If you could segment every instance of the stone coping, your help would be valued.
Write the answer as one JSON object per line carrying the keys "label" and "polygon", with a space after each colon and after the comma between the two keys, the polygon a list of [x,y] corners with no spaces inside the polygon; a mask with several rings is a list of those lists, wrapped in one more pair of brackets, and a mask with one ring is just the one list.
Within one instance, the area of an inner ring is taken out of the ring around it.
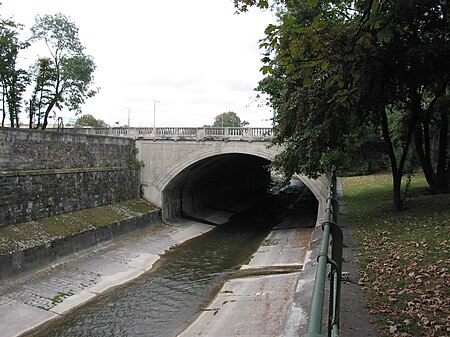
{"label": "stone coping", "polygon": [[138,170],[135,168],[131,168],[127,166],[115,166],[113,167],[94,167],[72,168],[50,168],[46,169],[26,170],[6,170],[0,171],[0,177],[28,176],[33,175],[58,174],[65,174],[87,172],[99,172],[110,171],[133,170]]}

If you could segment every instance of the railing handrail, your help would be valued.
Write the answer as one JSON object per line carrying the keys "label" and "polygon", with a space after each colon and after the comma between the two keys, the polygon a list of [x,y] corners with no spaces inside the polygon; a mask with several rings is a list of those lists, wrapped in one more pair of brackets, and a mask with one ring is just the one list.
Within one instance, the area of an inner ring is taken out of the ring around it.
{"label": "railing handrail", "polygon": [[[340,306],[343,244],[343,235],[341,229],[338,225],[339,206],[337,201],[336,180],[335,170],[333,169],[326,199],[325,220],[322,224],[323,236],[320,250],[317,260],[317,266],[309,320],[307,333],[302,337],[315,337],[326,336],[321,333],[323,309],[324,302],[327,265],[331,264],[330,279],[329,308],[328,321],[328,337],[339,337]],[[331,257],[329,254],[329,247],[331,244]],[[330,243],[330,234],[332,239],[332,243]]]}
{"label": "railing handrail", "polygon": [[64,132],[74,132],[86,134],[103,135],[140,138],[159,140],[222,140],[256,140],[271,141],[273,134],[273,129],[270,127],[185,127],[159,127],[155,128],[151,127],[117,127],[95,128],[80,127],[70,128],[65,127]]}

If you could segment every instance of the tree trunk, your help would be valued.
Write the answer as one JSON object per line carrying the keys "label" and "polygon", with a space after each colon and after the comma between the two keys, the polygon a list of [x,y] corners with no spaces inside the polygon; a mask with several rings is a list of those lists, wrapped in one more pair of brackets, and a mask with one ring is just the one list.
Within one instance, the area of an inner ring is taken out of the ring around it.
{"label": "tree trunk", "polygon": [[9,99],[8,86],[6,85],[4,89],[5,89],[5,94],[7,101],[7,106],[9,111],[10,127],[13,128],[15,127],[14,122],[13,110],[12,110],[10,105],[9,103]]}
{"label": "tree trunk", "polygon": [[394,174],[394,170],[392,171],[393,185],[393,199],[395,210],[399,211],[403,209],[403,201],[401,195],[401,185],[402,175],[397,169]]}
{"label": "tree trunk", "polygon": [[[448,117],[448,104],[444,104],[439,107],[439,133],[438,156],[436,170],[433,168],[430,142],[429,127],[429,115],[433,107],[429,107],[426,113],[422,111],[422,119],[415,131],[415,147],[427,182],[432,192],[439,193],[446,191],[448,187],[448,172],[446,172],[448,144],[448,128],[449,124]],[[432,101],[436,102],[438,95]]]}
{"label": "tree trunk", "polygon": [[34,117],[32,104],[32,100],[30,100],[29,103],[29,129],[32,129],[33,127],[33,117]]}
{"label": "tree trunk", "polygon": [[[447,161],[448,144],[449,114],[449,110],[447,105],[441,107],[440,112],[440,121],[439,144],[439,148],[438,161],[436,173],[436,182],[443,190],[448,189],[449,185],[448,177],[449,173],[448,170],[446,161]],[[450,166],[450,160],[449,162],[449,168]]]}
{"label": "tree trunk", "polygon": [[14,107],[15,123],[17,128],[20,128],[19,113],[18,108],[17,110],[17,106]]}
{"label": "tree trunk", "polygon": [[5,102],[5,94],[3,90],[2,95],[2,122],[1,126],[4,127],[4,124],[6,116],[6,111],[5,107],[6,109]]}
{"label": "tree trunk", "polygon": [[382,132],[386,147],[387,153],[389,157],[391,163],[391,167],[393,182],[393,199],[394,207],[396,211],[402,210],[403,206],[403,202],[401,196],[401,182],[402,172],[399,172],[396,158],[391,138],[389,133],[389,129],[386,112],[384,108],[380,108],[381,118]]}
{"label": "tree trunk", "polygon": [[42,130],[45,130],[48,124],[48,118],[51,111],[55,105],[56,103],[56,99],[53,99],[52,101],[47,108],[44,114],[44,119],[42,125]]}
{"label": "tree trunk", "polygon": [[431,163],[426,157],[426,154],[423,148],[423,141],[424,143],[423,137],[422,128],[419,122],[416,129],[414,139],[415,137],[415,146],[418,157],[424,174],[427,182],[432,190],[436,185],[436,180]]}
{"label": "tree trunk", "polygon": [[41,130],[45,130],[48,124],[48,116],[47,112],[44,116],[44,120],[42,125]]}

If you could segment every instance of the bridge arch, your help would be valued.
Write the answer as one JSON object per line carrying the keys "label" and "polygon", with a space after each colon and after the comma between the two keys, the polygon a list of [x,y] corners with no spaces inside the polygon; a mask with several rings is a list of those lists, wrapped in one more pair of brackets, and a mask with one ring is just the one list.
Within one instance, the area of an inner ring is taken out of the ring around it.
{"label": "bridge arch", "polygon": [[[259,179],[263,179],[257,168],[273,160],[279,149],[275,147],[268,147],[268,142],[206,141],[202,142],[188,141],[175,141],[136,140],[136,146],[138,150],[138,159],[144,162],[144,166],[141,170],[141,177],[143,197],[162,208],[164,219],[173,218],[181,215],[183,204],[195,205],[191,195],[182,192],[182,188],[189,190],[201,177],[206,175],[205,170],[222,165],[228,160],[241,161],[250,166],[257,171],[253,179],[258,175]],[[316,180],[304,176],[297,176],[311,191],[319,202],[319,211],[323,208],[326,192],[327,180],[325,176]],[[255,162],[255,166],[251,166],[251,161]],[[253,177],[247,177],[249,181]]]}
{"label": "bridge arch", "polygon": [[270,148],[263,147],[257,150],[246,147],[241,148],[229,147],[215,147],[217,148],[210,149],[185,157],[179,162],[172,167],[167,168],[167,169],[155,183],[157,188],[162,191],[173,179],[175,177],[190,166],[198,162],[218,155],[235,154],[249,155],[262,158],[270,162],[276,155],[277,151]]}

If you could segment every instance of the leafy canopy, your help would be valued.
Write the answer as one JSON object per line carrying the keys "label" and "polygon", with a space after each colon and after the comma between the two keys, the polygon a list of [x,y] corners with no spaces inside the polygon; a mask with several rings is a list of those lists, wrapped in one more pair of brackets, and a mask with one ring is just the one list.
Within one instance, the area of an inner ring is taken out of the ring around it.
{"label": "leafy canopy", "polygon": [[81,126],[100,127],[108,127],[109,125],[102,120],[94,118],[95,117],[90,114],[86,114],[77,118],[75,125],[77,126]]}
{"label": "leafy canopy", "polygon": [[5,121],[8,116],[9,122],[11,127],[19,127],[19,114],[22,107],[22,103],[23,95],[29,82],[29,78],[28,74],[25,70],[17,68],[17,58],[20,51],[28,47],[28,43],[19,41],[19,33],[23,26],[11,20],[6,20],[0,19],[0,88],[1,92],[0,96],[2,115],[1,127],[5,126]]}
{"label": "leafy canopy", "polygon": [[240,117],[234,112],[230,111],[229,111],[216,116],[214,122],[212,126],[215,127],[245,127],[243,126],[250,124],[246,121],[241,121]]}
{"label": "leafy canopy", "polygon": [[[394,184],[394,195],[398,200],[401,179],[413,139],[423,165],[430,162],[430,132],[438,132],[440,158],[447,158],[448,144],[448,105],[444,104],[450,76],[449,1],[433,0],[384,1],[379,0],[331,1],[267,1],[235,0],[238,10],[245,11],[253,4],[262,8],[275,6],[279,23],[267,26],[266,36],[261,42],[261,47],[265,50],[262,71],[266,76],[260,83],[258,89],[269,95],[268,104],[277,110],[275,136],[275,143],[284,145],[284,150],[275,161],[275,166],[288,176],[294,173],[302,173],[314,177],[329,170],[331,164],[338,164],[343,157],[335,154],[349,151],[348,140],[363,127],[373,131],[375,136],[382,136],[392,169]],[[449,176],[450,164],[441,159],[441,174]],[[432,120],[438,121],[438,127],[432,128]],[[434,113],[441,106],[440,114]]]}
{"label": "leafy canopy", "polygon": [[[45,129],[48,117],[53,108],[61,109],[65,106],[70,110],[81,114],[81,107],[87,98],[93,97],[97,93],[98,89],[90,89],[93,82],[93,74],[96,67],[93,58],[83,53],[84,49],[79,39],[77,26],[64,15],[59,13],[54,15],[37,16],[35,24],[31,29],[32,35],[31,41],[35,42],[38,41],[44,42],[48,48],[49,56],[46,65],[45,74],[53,73],[51,77],[43,76],[43,67],[35,67],[34,76],[36,80],[36,85],[34,91],[36,99],[33,102],[33,112],[43,116],[43,121],[42,128]],[[38,98],[43,95],[44,86],[46,88],[45,95],[47,98],[44,102]],[[43,60],[38,60],[37,63],[42,65]]]}

